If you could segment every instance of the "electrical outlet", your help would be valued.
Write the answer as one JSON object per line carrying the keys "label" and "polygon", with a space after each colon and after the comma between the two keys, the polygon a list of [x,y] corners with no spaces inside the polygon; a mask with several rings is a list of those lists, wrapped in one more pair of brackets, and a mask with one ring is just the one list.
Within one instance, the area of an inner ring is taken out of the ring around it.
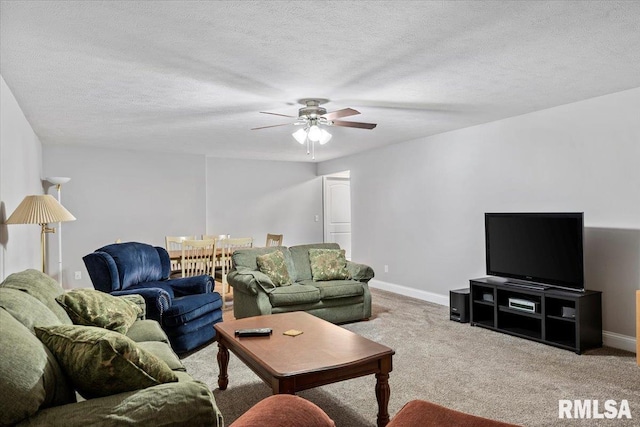
{"label": "electrical outlet", "polygon": [[74,276],[75,280],[81,280],[82,277],[81,272],[82,271],[75,271]]}
{"label": "electrical outlet", "polygon": [[388,269],[389,271],[388,266],[389,265],[384,265],[384,272],[387,273],[388,273]]}
{"label": "electrical outlet", "polygon": [[319,215],[315,215],[314,220],[316,221],[314,222],[319,222]]}

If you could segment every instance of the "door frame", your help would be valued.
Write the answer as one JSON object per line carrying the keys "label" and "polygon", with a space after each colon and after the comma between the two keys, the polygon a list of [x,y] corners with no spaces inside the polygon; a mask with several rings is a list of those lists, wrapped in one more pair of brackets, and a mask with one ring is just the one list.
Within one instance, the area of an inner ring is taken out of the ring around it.
{"label": "door frame", "polygon": [[[331,174],[323,176],[322,184],[322,188],[323,194],[322,193],[323,212],[323,242],[328,242],[329,223],[329,219],[327,197],[327,180],[330,179],[345,181],[350,183],[350,171],[338,172],[340,173]],[[349,208],[351,213],[351,187],[349,184]],[[350,227],[352,230],[352,221],[350,221]],[[352,216],[349,217],[352,219]]]}

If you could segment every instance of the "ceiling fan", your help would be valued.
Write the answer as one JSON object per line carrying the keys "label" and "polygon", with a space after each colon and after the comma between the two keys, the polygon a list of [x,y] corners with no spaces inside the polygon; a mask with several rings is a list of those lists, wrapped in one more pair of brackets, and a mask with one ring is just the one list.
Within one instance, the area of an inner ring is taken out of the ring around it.
{"label": "ceiling fan", "polygon": [[327,113],[326,109],[320,105],[326,103],[329,99],[311,98],[305,98],[297,101],[305,107],[300,108],[297,117],[278,113],[266,112],[260,113],[292,118],[297,119],[293,122],[252,128],[251,130],[255,130],[289,125],[304,126],[291,135],[301,144],[307,144],[307,154],[312,154],[312,158],[315,159],[315,142],[324,145],[331,139],[332,135],[320,126],[335,126],[350,127],[364,129],[373,129],[378,125],[373,123],[356,122],[340,120],[335,120],[341,118],[360,114],[360,112],[351,108],[346,108]]}

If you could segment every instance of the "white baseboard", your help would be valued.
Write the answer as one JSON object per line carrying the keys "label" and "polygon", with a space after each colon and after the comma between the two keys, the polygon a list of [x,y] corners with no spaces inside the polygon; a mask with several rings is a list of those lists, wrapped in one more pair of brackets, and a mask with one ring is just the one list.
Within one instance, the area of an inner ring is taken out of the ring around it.
{"label": "white baseboard", "polygon": [[612,332],[603,331],[603,344],[606,346],[628,351],[631,352],[636,353],[636,338]]}
{"label": "white baseboard", "polygon": [[442,305],[449,306],[449,295],[446,296],[430,292],[411,288],[404,286],[381,281],[380,280],[372,279],[369,283],[370,287],[399,294]]}
{"label": "white baseboard", "polygon": [[[449,296],[411,288],[404,286],[373,279],[368,283],[370,287],[387,291],[433,303],[439,304],[445,306],[449,306]],[[610,347],[628,351],[636,353],[636,338],[608,331],[603,331],[603,345]]]}

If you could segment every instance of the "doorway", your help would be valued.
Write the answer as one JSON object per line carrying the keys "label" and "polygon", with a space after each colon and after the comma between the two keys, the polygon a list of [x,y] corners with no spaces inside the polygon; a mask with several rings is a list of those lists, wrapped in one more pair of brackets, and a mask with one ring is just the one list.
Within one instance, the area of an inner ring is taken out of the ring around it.
{"label": "doorway", "polygon": [[338,243],[345,253],[347,259],[351,260],[351,204],[350,181],[350,172],[346,171],[340,173],[329,175],[323,177],[323,202],[324,234],[324,242],[329,243]]}

